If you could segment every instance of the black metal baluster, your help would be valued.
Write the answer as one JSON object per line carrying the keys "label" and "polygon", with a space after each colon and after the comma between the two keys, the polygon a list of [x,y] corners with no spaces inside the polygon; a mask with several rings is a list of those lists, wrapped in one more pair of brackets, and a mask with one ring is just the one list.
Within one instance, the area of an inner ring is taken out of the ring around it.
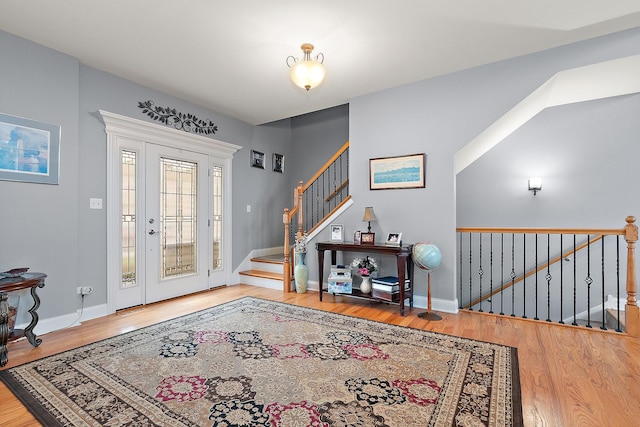
{"label": "black metal baluster", "polygon": [[587,323],[586,328],[592,328],[590,312],[591,312],[591,285],[593,281],[590,274],[590,235],[587,235],[587,276],[585,279],[587,286]]}
{"label": "black metal baluster", "polygon": [[573,238],[573,321],[571,325],[578,326],[576,317],[577,313],[576,314],[577,306],[576,308],[577,292],[577,279],[576,256],[576,236],[574,233]]}
{"label": "black metal baluster", "polygon": [[536,232],[535,237],[535,315],[534,320],[539,320],[538,313],[538,285],[539,287],[538,280],[538,235]]}
{"label": "black metal baluster", "polygon": [[512,259],[511,282],[511,316],[515,318],[514,308],[515,310],[515,291],[514,293],[516,275],[515,270],[515,232],[512,236]]}
{"label": "black metal baluster", "polygon": [[493,313],[493,233],[490,233],[490,300],[489,298],[490,305],[490,309],[489,313]]}
{"label": "black metal baluster", "polygon": [[[341,155],[337,160],[332,163],[334,175],[333,184],[333,188],[330,194],[334,194],[333,195],[330,200],[329,207],[330,210],[332,210],[332,205],[336,207],[338,199],[338,194],[334,192],[336,192],[338,188],[338,186],[342,183],[338,183],[338,181],[337,164],[341,157]],[[333,201],[333,203],[330,202]]]}
{"label": "black metal baluster", "polygon": [[547,281],[547,317],[546,321],[551,323],[550,314],[550,283],[552,279],[552,277],[550,273],[550,236],[551,235],[547,234],[547,272],[545,277]]}
{"label": "black metal baluster", "polygon": [[472,293],[472,276],[473,278],[472,269],[472,240],[471,233],[469,233],[469,310],[473,312],[473,307],[471,306],[472,298],[473,300]]}
{"label": "black metal baluster", "polygon": [[[559,322],[560,324],[564,324],[563,318],[563,291],[564,285],[563,281],[564,273],[563,275],[564,269],[564,259],[561,259],[560,262],[560,318]],[[563,234],[560,234],[560,252],[562,255],[564,251],[563,244]]]}
{"label": "black metal baluster", "polygon": [[606,236],[602,235],[601,244],[601,263],[602,285],[602,324],[600,329],[607,330],[605,322],[606,322],[605,315],[606,317],[605,302],[605,237]]}
{"label": "black metal baluster", "polygon": [[523,314],[522,318],[527,318],[526,313],[526,306],[527,308],[526,301],[526,234],[523,234],[523,273],[524,271],[523,278]]}
{"label": "black metal baluster", "polygon": [[324,210],[320,205],[320,188],[322,185],[320,182],[316,187],[316,214],[318,215],[315,219],[314,217],[313,223],[315,224],[320,221],[320,218],[324,217],[323,216]]}
{"label": "black metal baluster", "polygon": [[330,185],[329,181],[330,177],[329,173],[324,173],[322,176],[322,183],[321,188],[322,194],[319,193],[318,202],[319,206],[321,206],[322,212],[322,216],[319,216],[318,221],[326,216],[327,213],[326,208],[324,201],[326,198],[326,190],[329,185]]}
{"label": "black metal baluster", "polygon": [[478,273],[479,277],[479,294],[480,298],[479,307],[479,312],[483,312],[482,307],[482,297],[483,295],[482,290],[482,286],[483,274],[484,274],[482,266],[482,239],[483,235],[481,232],[479,235],[479,269]]}
{"label": "black metal baluster", "polygon": [[504,235],[505,234],[501,233],[501,276],[500,287],[501,285],[500,294],[500,315],[504,315],[503,305],[504,303],[503,299],[504,293]]}

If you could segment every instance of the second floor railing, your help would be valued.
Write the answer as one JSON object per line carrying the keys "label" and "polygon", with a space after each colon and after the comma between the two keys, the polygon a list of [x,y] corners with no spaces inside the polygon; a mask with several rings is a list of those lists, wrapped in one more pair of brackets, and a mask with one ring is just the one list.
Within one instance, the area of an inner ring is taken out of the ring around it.
{"label": "second floor railing", "polygon": [[[329,216],[343,205],[350,198],[348,174],[349,162],[349,142],[346,142],[306,183],[300,182],[294,190],[294,207],[284,209],[283,221],[285,229],[284,248],[284,291],[288,293],[291,289],[290,273],[291,269],[291,242],[305,232],[310,233],[322,223],[323,219]],[[296,228],[292,227],[293,220],[297,216]]]}
{"label": "second floor railing", "polygon": [[[486,228],[470,227],[458,228],[458,292],[460,308],[503,315],[576,325],[583,324],[590,329],[597,323],[601,329],[607,329],[606,310],[613,311],[617,320],[613,329],[622,331],[621,322],[625,320],[627,333],[634,336],[640,335],[640,317],[636,297],[635,244],[639,232],[632,216],[626,218],[627,225],[620,229]],[[626,255],[622,246],[626,242]]]}

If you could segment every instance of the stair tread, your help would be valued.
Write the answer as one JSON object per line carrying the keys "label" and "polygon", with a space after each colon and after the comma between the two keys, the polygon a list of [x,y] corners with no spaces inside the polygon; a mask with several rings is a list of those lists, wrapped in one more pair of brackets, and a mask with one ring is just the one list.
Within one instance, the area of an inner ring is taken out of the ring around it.
{"label": "stair tread", "polygon": [[276,273],[262,270],[258,270],[252,269],[251,270],[247,270],[239,272],[240,275],[242,275],[258,277],[266,278],[276,280],[283,280],[284,278],[283,274],[281,273]]}
{"label": "stair tread", "polygon": [[252,263],[253,262],[261,262],[265,263],[282,264],[284,263],[284,256],[280,254],[278,255],[270,255],[262,256],[251,258]]}

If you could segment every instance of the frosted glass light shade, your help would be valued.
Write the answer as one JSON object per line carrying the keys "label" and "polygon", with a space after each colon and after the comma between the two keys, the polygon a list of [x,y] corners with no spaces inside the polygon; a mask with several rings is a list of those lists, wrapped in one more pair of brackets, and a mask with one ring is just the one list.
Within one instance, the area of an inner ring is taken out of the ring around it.
{"label": "frosted glass light shade", "polygon": [[303,60],[295,63],[290,70],[290,78],[296,85],[307,90],[318,86],[324,79],[326,73],[326,69],[322,63],[312,60]]}

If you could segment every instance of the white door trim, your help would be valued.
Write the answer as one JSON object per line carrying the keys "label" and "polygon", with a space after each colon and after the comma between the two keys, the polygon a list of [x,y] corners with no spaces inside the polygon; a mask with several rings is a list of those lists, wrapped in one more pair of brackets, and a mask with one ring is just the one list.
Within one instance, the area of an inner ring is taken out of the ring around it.
{"label": "white door trim", "polygon": [[225,246],[224,269],[229,276],[228,284],[231,278],[231,235],[232,225],[231,204],[232,196],[231,192],[232,160],[234,153],[242,148],[241,146],[186,132],[105,111],[98,110],[105,124],[105,130],[107,134],[107,198],[106,202],[107,222],[107,309],[109,314],[115,312],[115,288],[113,284],[121,282],[120,225],[120,190],[119,186],[120,178],[120,144],[126,139],[152,143],[165,146],[197,152],[224,159],[224,172],[230,185],[225,185],[225,201],[223,205]]}

